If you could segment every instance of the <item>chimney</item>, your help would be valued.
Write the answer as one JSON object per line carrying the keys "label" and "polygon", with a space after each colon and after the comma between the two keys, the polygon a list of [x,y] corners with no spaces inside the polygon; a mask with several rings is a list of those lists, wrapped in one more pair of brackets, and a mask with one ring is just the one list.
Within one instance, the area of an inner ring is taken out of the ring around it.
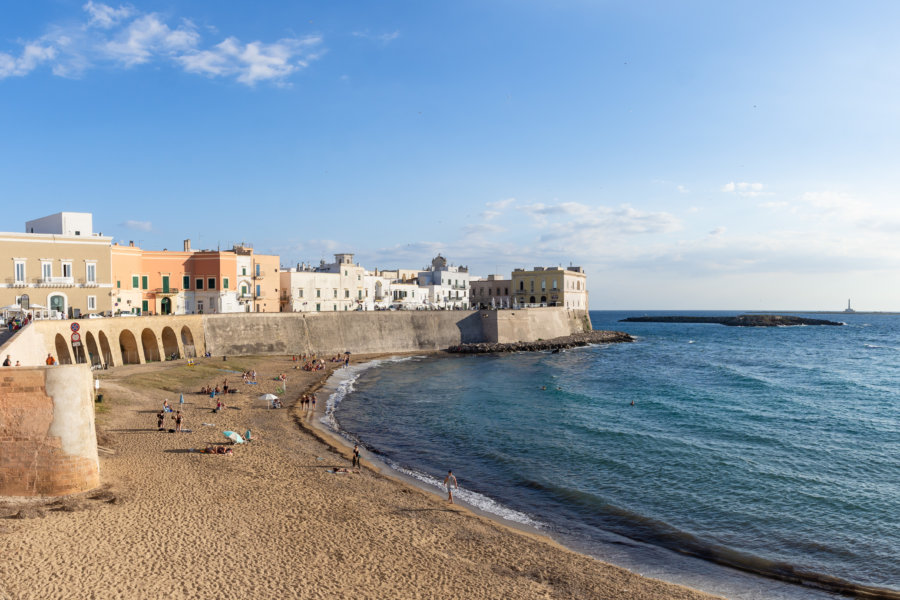
{"label": "chimney", "polygon": [[129,241],[129,247],[134,247],[134,241]]}
{"label": "chimney", "polygon": [[190,239],[185,239],[184,242],[184,251],[186,252],[190,252],[191,248]]}

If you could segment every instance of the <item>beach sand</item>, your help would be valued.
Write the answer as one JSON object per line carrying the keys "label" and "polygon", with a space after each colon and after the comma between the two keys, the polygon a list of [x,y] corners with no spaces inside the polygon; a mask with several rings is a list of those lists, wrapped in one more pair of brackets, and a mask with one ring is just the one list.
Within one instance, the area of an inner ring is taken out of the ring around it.
{"label": "beach sand", "polygon": [[[269,410],[257,397],[281,387],[274,377],[288,373],[287,407],[305,390],[320,386],[335,364],[316,374],[293,369],[289,356],[200,360],[195,368],[183,362],[121,367],[103,372],[98,427],[101,452],[102,489],[75,497],[28,502],[6,499],[0,502],[0,600],[70,598],[361,598],[499,598],[707,599],[713,596],[639,575],[568,550],[546,538],[509,528],[443,499],[366,468],[359,473],[333,474],[326,469],[351,466],[348,451],[327,445],[299,424],[311,417],[297,408]],[[156,415],[166,397],[177,410],[180,390],[185,391],[185,425],[193,433],[173,434],[156,431]],[[243,432],[250,427],[256,441],[235,447],[232,458],[188,451],[224,442],[223,429]],[[227,409],[214,415],[210,398],[194,393],[207,383],[221,383],[226,378],[240,393],[228,395]],[[259,385],[244,385],[235,371],[257,369]]]}

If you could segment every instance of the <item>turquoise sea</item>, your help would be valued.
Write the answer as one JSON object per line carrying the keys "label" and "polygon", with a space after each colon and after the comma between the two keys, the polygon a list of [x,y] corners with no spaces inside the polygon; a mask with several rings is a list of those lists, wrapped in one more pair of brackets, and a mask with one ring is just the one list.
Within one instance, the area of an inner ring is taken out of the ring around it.
{"label": "turquoise sea", "polygon": [[460,481],[459,498],[486,512],[537,529],[574,548],[654,577],[680,582],[735,598],[824,598],[838,591],[900,598],[900,315],[809,315],[847,323],[842,327],[735,328],[712,324],[620,323],[620,318],[650,314],[734,315],[738,313],[662,312],[590,312],[594,328],[627,331],[636,337],[636,343],[581,348],[558,353],[406,358],[348,369],[339,378],[328,402],[330,423],[388,464],[427,485],[437,486],[451,467]]}

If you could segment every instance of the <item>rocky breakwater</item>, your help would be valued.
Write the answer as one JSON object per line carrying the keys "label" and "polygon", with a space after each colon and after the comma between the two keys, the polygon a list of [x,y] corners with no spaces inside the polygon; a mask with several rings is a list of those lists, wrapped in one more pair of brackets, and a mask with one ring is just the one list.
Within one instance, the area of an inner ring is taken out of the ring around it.
{"label": "rocky breakwater", "polygon": [[593,344],[610,343],[633,342],[634,338],[627,333],[614,331],[592,331],[585,333],[581,333],[544,340],[508,343],[470,343],[451,346],[446,350],[451,353],[474,354],[490,353],[559,350]]}
{"label": "rocky breakwater", "polygon": [[724,317],[698,316],[653,316],[631,317],[620,320],[620,322],[648,322],[671,323],[707,323],[720,324],[728,326],[749,327],[770,327],[812,325],[839,326],[844,323],[825,320],[783,315],[771,315],[761,314],[759,315],[744,315]]}

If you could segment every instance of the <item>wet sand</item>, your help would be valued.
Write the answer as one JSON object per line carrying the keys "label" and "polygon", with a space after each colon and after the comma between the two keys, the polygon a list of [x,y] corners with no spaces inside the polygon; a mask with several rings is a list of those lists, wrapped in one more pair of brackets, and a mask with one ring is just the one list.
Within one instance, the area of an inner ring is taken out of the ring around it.
{"label": "wet sand", "polygon": [[[347,449],[326,444],[307,428],[312,415],[292,405],[302,392],[320,387],[336,363],[315,374],[292,369],[290,357],[202,359],[192,369],[183,362],[121,367],[101,373],[104,402],[98,415],[103,489],[75,497],[35,502],[0,500],[0,599],[97,598],[499,598],[707,599],[713,596],[639,575],[571,551],[544,537],[518,531],[367,468],[358,473],[328,473],[329,468],[351,466]],[[185,424],[193,433],[173,434],[156,431],[156,415],[166,398],[177,409],[180,390],[185,391]],[[249,445],[235,445],[232,458],[189,451],[225,442],[222,430],[244,431],[250,427],[256,439]],[[195,393],[204,383],[221,384],[225,377],[240,393],[229,394],[224,412],[212,414],[213,400]],[[274,378],[282,372],[288,375],[285,409],[270,410],[258,396],[281,387]],[[241,384],[239,375],[223,369],[257,369],[259,385]],[[376,357],[354,357],[354,362]]]}

